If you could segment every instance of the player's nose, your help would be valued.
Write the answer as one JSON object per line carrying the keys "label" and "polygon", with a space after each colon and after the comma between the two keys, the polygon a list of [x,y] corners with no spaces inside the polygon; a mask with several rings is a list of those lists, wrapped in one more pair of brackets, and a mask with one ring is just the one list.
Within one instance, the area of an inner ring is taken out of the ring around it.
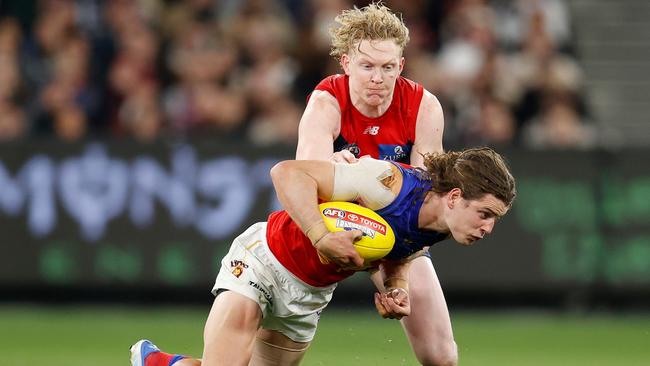
{"label": "player's nose", "polygon": [[489,221],[482,226],[480,230],[481,232],[481,237],[491,233],[493,229],[495,224],[495,220],[494,219],[490,219]]}
{"label": "player's nose", "polygon": [[383,78],[380,70],[375,70],[372,75],[371,80],[374,83],[379,84],[383,82]]}

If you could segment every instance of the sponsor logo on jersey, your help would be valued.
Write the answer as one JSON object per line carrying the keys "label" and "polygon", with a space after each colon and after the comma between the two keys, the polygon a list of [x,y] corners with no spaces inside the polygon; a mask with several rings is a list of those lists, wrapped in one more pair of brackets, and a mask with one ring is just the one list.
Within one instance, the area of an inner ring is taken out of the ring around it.
{"label": "sponsor logo on jersey", "polygon": [[232,269],[232,273],[235,277],[239,278],[245,269],[249,267],[247,264],[242,261],[238,260],[233,260],[229,263]]}
{"label": "sponsor logo on jersey", "polygon": [[411,147],[407,145],[379,144],[381,145],[378,145],[379,157],[382,160],[404,162],[408,161],[409,156]]}
{"label": "sponsor logo on jersey", "polygon": [[374,135],[378,135],[380,127],[381,126],[367,126],[363,133],[364,134]]}
{"label": "sponsor logo on jersey", "polygon": [[252,287],[259,291],[265,298],[269,303],[272,303],[272,295],[262,286],[255,282],[251,281],[249,281],[248,284]]}

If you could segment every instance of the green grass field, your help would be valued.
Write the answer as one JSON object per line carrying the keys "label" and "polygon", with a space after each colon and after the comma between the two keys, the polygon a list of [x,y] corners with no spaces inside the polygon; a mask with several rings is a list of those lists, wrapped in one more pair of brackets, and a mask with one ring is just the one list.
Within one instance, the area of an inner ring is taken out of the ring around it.
{"label": "green grass field", "polygon": [[[139,338],[148,337],[165,350],[200,356],[203,321],[209,308],[170,308],[149,310],[141,308],[115,307],[67,307],[45,308],[30,306],[1,306],[0,311],[0,366],[37,365],[50,366],[105,366],[128,365],[128,347]],[[463,366],[514,365],[518,366],[557,365],[586,366],[615,365],[637,366],[650,365],[650,318],[647,314],[625,315],[553,315],[545,313],[516,312],[492,313],[451,312]],[[350,311],[331,309],[323,313],[317,336],[302,365],[392,365],[417,365],[397,322],[381,319],[372,312]]]}

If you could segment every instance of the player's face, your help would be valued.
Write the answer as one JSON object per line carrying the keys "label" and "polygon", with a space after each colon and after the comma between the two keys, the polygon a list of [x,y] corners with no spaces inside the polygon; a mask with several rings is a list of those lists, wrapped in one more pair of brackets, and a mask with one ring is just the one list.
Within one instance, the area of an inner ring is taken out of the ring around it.
{"label": "player's face", "polygon": [[379,106],[390,101],[393,93],[396,81],[403,68],[404,61],[400,47],[392,40],[379,40],[375,41],[363,40],[348,54],[344,54],[341,59],[341,63],[345,72],[349,76],[350,90],[354,101],[356,97],[369,106]]}
{"label": "player's face", "polygon": [[490,194],[487,194],[480,199],[474,200],[466,200],[460,196],[453,198],[454,202],[448,211],[447,218],[447,223],[454,240],[463,245],[470,245],[491,233],[497,220],[504,215],[505,215],[508,209],[502,201]]}

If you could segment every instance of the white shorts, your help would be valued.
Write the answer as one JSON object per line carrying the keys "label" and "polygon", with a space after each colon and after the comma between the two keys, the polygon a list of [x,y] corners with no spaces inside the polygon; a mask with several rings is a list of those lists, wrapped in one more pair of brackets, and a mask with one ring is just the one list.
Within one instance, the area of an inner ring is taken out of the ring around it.
{"label": "white shorts", "polygon": [[227,289],[246,296],[259,304],[263,317],[262,328],[278,331],[296,342],[310,342],[314,337],[321,311],[325,308],[331,299],[336,284],[325,287],[317,287],[311,286],[298,279],[284,267],[280,263],[269,250],[266,239],[266,222],[254,224],[234,240],[228,253],[221,261],[221,267],[211,293],[216,295],[219,289]]}

